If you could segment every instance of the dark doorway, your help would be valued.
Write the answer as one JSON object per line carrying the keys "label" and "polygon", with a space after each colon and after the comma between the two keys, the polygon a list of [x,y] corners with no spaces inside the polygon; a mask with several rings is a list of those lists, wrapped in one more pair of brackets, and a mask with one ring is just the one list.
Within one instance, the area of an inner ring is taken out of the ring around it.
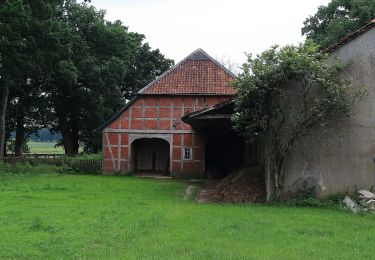
{"label": "dark doorway", "polygon": [[169,173],[170,151],[170,147],[169,143],[165,140],[158,138],[144,138],[135,140],[132,144],[133,170],[136,171],[148,172],[168,174]]}
{"label": "dark doorway", "polygon": [[244,143],[243,139],[231,131],[230,133],[220,133],[209,135],[207,135],[206,139],[205,160],[206,178],[222,178],[229,174],[232,171],[242,166],[244,161]]}

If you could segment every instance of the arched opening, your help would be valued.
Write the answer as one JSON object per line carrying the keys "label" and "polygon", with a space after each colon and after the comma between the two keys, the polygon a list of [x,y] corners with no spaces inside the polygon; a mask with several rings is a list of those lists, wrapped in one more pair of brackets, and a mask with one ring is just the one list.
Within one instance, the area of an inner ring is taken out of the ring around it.
{"label": "arched opening", "polygon": [[169,168],[170,162],[170,144],[166,140],[159,138],[141,138],[132,142],[131,148],[132,150],[132,163],[134,172],[139,172],[168,175],[170,170]]}

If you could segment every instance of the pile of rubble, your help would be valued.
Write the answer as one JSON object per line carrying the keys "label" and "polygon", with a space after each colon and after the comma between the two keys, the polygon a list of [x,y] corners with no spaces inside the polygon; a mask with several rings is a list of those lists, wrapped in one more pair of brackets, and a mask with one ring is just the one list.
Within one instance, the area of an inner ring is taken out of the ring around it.
{"label": "pile of rubble", "polygon": [[219,182],[216,187],[216,199],[223,202],[242,203],[251,202],[260,203],[264,202],[266,197],[265,189],[264,170],[260,167],[254,166],[252,167],[244,168],[234,171]]}
{"label": "pile of rubble", "polygon": [[343,201],[344,205],[354,213],[365,212],[375,212],[375,194],[369,191],[365,190],[360,190],[358,196],[359,200],[357,203],[348,196],[347,195]]}

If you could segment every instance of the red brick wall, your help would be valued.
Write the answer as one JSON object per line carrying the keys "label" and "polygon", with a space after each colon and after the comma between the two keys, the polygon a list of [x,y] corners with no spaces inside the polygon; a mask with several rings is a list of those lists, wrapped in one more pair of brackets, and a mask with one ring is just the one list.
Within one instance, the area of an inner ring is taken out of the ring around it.
{"label": "red brick wall", "polygon": [[[181,121],[181,117],[184,115],[218,103],[229,99],[231,96],[150,96],[140,96],[115,120],[104,129],[103,138],[103,169],[105,173],[116,172],[127,172],[132,170],[131,149],[129,142],[129,134],[146,132],[150,135],[149,130],[155,130],[155,134],[167,135],[171,137],[171,175],[178,177],[185,177],[204,174],[204,140],[198,135],[193,132],[190,126]],[[182,160],[182,151],[183,147],[191,147],[193,150],[193,160]]]}

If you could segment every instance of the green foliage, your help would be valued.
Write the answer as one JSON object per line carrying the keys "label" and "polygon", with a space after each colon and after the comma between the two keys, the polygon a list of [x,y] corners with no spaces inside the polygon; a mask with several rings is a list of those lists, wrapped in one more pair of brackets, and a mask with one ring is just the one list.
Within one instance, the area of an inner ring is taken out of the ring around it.
{"label": "green foliage", "polygon": [[83,160],[97,160],[101,161],[102,157],[102,154],[100,153],[90,154],[86,153],[82,153],[80,154],[79,154],[75,156],[74,155],[74,159]]}
{"label": "green foliage", "polygon": [[95,159],[78,159],[75,157],[67,157],[69,158],[64,158],[62,162],[62,169],[59,173],[70,174],[85,174],[96,175],[100,175],[102,174],[101,167],[102,162],[101,158]]}
{"label": "green foliage", "polygon": [[[65,29],[68,36],[63,36],[70,41],[69,50],[62,70],[58,65],[54,70],[52,78],[53,83],[48,90],[55,115],[52,129],[62,133],[65,150],[67,154],[76,154],[80,144],[88,152],[98,152],[101,145],[101,134],[95,131],[107,119],[122,106],[124,102],[143,86],[137,83],[145,84],[170,67],[174,63],[166,58],[157,50],[152,50],[147,43],[143,43],[144,36],[140,34],[129,32],[127,27],[123,25],[121,21],[109,22],[104,19],[104,12],[86,4],[78,4],[74,1],[70,1],[62,8],[67,14]],[[58,55],[56,61],[60,60]]]}
{"label": "green foliage", "polygon": [[9,164],[1,162],[0,163],[0,179],[3,178],[13,178],[12,175],[29,176],[43,174],[47,174],[58,173],[61,169],[61,167],[57,167],[48,165],[35,165],[33,166],[29,164],[23,164],[19,163],[15,164]]}
{"label": "green foliage", "polygon": [[[7,142],[7,144],[6,148],[9,154],[9,152],[14,155],[15,151],[15,141],[13,140],[11,140]],[[30,153],[30,149],[27,143],[25,141],[22,146],[23,153]]]}
{"label": "green foliage", "polygon": [[[169,68],[174,62],[165,58],[158,49],[154,50],[146,43],[144,35],[132,32],[120,21],[110,22],[104,19],[105,12],[89,5],[90,1],[62,0],[43,1],[39,0],[23,0],[7,1],[0,5],[0,75],[0,87],[6,90],[0,89],[1,104],[0,109],[0,119],[4,118],[6,109],[8,109],[6,126],[8,133],[15,131],[19,145],[39,129],[45,128],[62,134],[62,144],[69,155],[77,154],[80,146],[89,152],[98,152],[101,145],[101,134],[94,131],[142,87]],[[4,143],[4,121],[0,120],[0,143]]]}
{"label": "green foliage", "polygon": [[249,54],[248,61],[243,67],[243,71],[233,84],[238,90],[235,100],[235,111],[233,118],[236,130],[250,140],[263,139],[266,143],[267,159],[276,181],[275,186],[277,191],[281,188],[283,177],[282,172],[283,164],[293,146],[299,138],[310,133],[313,128],[318,126],[324,128],[331,119],[349,115],[353,104],[364,94],[361,88],[350,88],[350,82],[342,72],[345,66],[341,64],[331,65],[327,62],[328,55],[318,53],[318,46],[309,40],[298,46],[287,46],[280,48],[275,46],[253,59]]}
{"label": "green foliage", "polygon": [[[58,157],[60,158],[48,159],[27,159],[19,160],[15,162],[3,163],[0,168],[0,172],[7,174],[24,174],[28,172],[37,172],[41,169],[45,169],[41,173],[45,173],[49,171],[54,172],[58,172],[62,174],[72,174],[95,175],[101,175],[101,163],[102,163],[101,159],[88,159],[84,160],[73,157]],[[53,171],[50,170],[53,169]]]}
{"label": "green foliage", "polygon": [[368,23],[375,18],[375,1],[371,0],[333,0],[326,6],[319,6],[317,13],[313,16],[311,16],[305,20],[302,30],[302,34],[307,36],[308,39],[311,39],[320,44],[323,49],[338,41],[347,34],[356,30]]}
{"label": "green foliage", "polygon": [[301,191],[296,193],[293,197],[285,201],[279,202],[277,204],[285,205],[291,207],[289,206],[301,207],[324,208],[340,209],[345,210],[345,209],[342,202],[346,195],[347,194],[338,194],[330,196],[326,198],[317,198],[314,193],[310,193],[305,191]]}
{"label": "green foliage", "polygon": [[302,258],[315,259],[373,259],[374,215],[360,216],[345,213],[338,210],[294,207],[279,207],[264,205],[234,205],[197,203],[193,201],[183,201],[182,197],[186,186],[185,182],[173,180],[154,180],[130,177],[86,176],[61,175],[51,173],[18,179],[9,179],[0,181],[0,224],[0,259],[192,259],[298,259]]}

